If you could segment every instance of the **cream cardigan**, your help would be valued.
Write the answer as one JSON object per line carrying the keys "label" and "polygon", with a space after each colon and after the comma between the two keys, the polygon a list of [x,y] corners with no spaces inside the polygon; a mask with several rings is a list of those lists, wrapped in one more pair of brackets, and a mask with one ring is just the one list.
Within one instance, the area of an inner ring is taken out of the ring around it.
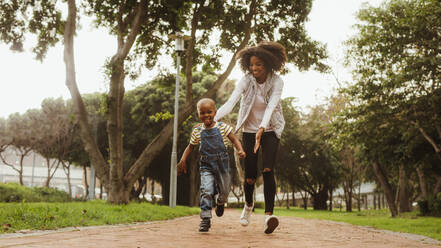
{"label": "cream cardigan", "polygon": [[[226,115],[230,113],[240,98],[241,100],[238,118],[235,133],[242,128],[246,120],[253,105],[256,95],[257,82],[253,75],[248,72],[238,83],[226,103],[218,109],[217,113],[214,119],[216,121],[223,118]],[[285,123],[283,115],[282,108],[280,101],[284,83],[280,76],[272,73],[267,80],[264,90],[264,98],[267,105],[262,121],[259,127],[262,127],[266,129],[270,126],[278,138],[280,139]]]}

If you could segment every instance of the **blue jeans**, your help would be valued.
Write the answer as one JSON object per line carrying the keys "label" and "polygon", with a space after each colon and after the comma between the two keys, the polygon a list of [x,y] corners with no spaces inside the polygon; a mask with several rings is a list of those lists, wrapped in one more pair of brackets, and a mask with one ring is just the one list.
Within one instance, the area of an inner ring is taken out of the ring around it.
{"label": "blue jeans", "polygon": [[211,218],[212,216],[211,212],[214,200],[214,196],[218,194],[217,202],[218,206],[227,202],[230,186],[230,177],[229,158],[219,129],[215,127],[216,128],[206,129],[201,132],[201,142],[200,151],[201,155],[200,166],[201,181],[200,192],[200,207],[201,209],[200,218]]}

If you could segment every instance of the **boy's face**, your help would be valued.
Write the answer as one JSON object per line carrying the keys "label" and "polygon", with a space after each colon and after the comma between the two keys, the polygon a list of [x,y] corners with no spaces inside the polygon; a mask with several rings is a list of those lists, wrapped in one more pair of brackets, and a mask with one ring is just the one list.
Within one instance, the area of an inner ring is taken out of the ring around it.
{"label": "boy's face", "polygon": [[206,102],[207,103],[202,103],[199,107],[198,112],[200,120],[203,122],[205,127],[212,127],[214,124],[214,117],[216,114],[216,109],[214,105],[212,103]]}

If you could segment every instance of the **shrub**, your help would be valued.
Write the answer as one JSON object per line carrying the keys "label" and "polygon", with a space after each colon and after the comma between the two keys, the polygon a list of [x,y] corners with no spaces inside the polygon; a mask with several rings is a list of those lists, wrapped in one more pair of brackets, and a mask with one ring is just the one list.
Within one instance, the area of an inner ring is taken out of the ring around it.
{"label": "shrub", "polygon": [[441,192],[439,192],[439,193],[433,196],[428,197],[428,199],[424,200],[418,201],[418,205],[420,210],[421,215],[428,216],[426,215],[432,216],[436,216],[440,217],[441,215]]}
{"label": "shrub", "polygon": [[0,183],[0,202],[23,202],[21,201],[30,202],[64,202],[71,201],[71,198],[68,193],[53,188],[37,187],[28,187],[20,185],[16,183],[10,183],[4,184]]}

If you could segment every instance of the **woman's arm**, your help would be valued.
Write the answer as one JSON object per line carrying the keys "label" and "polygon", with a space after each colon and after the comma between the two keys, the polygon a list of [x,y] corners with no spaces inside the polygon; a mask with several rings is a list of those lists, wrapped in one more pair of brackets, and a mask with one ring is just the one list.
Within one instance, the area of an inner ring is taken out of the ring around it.
{"label": "woman's arm", "polygon": [[238,83],[227,101],[218,109],[216,115],[214,119],[216,121],[223,118],[225,115],[229,114],[237,103],[248,84],[248,81],[247,76],[244,76]]}
{"label": "woman's arm", "polygon": [[259,127],[260,128],[262,128],[267,129],[271,116],[274,110],[279,103],[281,98],[284,83],[280,77],[277,77],[274,82],[272,93],[271,95],[268,103],[261,123]]}

